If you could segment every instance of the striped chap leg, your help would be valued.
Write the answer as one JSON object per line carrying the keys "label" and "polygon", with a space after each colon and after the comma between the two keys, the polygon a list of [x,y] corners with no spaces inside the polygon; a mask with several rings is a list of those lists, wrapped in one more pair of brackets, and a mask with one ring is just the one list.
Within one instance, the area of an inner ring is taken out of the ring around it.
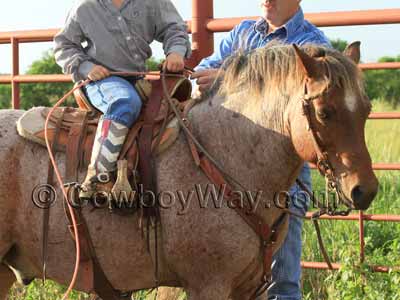
{"label": "striped chap leg", "polygon": [[102,116],[99,121],[95,137],[90,164],[89,164],[86,178],[82,184],[82,188],[79,194],[79,198],[91,199],[94,193],[103,191],[107,192],[111,191],[112,183],[109,179],[110,178],[109,174],[117,169],[117,161],[124,142],[129,130],[127,126],[112,120],[106,119]]}
{"label": "striped chap leg", "polygon": [[91,161],[89,167],[94,169],[96,172],[96,174],[104,173],[108,173],[116,170],[117,166],[117,161],[119,154],[121,150],[127,134],[128,134],[129,128],[122,124],[112,120],[101,117],[99,121],[98,127],[96,133],[94,144],[92,152]]}

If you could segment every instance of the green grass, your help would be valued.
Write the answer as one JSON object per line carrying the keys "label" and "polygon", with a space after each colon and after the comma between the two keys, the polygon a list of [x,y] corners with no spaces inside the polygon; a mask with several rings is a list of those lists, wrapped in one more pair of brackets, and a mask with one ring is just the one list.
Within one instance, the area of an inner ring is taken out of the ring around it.
{"label": "green grass", "polygon": [[[368,120],[366,128],[366,140],[369,151],[374,162],[400,162],[400,120]],[[393,108],[389,105],[383,102],[373,102],[373,111],[379,112],[388,111],[393,111]],[[400,112],[400,108],[396,110]]]}
{"label": "green grass", "polygon": [[[400,273],[394,270],[387,274],[369,272],[368,265],[400,266],[400,223],[370,222],[365,222],[366,260],[364,264],[359,264],[359,248],[358,223],[353,221],[321,221],[322,235],[332,261],[342,263],[343,267],[340,271],[330,271],[304,270],[302,279],[304,296],[305,300],[347,300],[365,299],[400,300]],[[374,162],[400,162],[400,120],[370,120],[367,124],[366,134],[367,144]],[[400,177],[398,171],[378,171],[377,175],[380,182],[379,193],[367,213],[382,214],[400,214]],[[37,281],[26,289],[16,285],[11,294],[10,299],[14,300],[27,299],[47,299],[59,299],[64,288],[50,282],[46,283],[45,289],[41,287],[40,282]],[[314,230],[310,222],[306,222],[303,234],[303,261],[323,261],[318,247]],[[324,187],[323,179],[314,171],[313,176],[314,189],[320,189]],[[383,102],[374,102],[374,111],[389,111],[394,109]],[[84,294],[74,293],[70,298],[76,300],[88,299]],[[138,293],[135,298],[144,300],[146,298],[144,293]],[[146,299],[153,299],[149,295]]]}

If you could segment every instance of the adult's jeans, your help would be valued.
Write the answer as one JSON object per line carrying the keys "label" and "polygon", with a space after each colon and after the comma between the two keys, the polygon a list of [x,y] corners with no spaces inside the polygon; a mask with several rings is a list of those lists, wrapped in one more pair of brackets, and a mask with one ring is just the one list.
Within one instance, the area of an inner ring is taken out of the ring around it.
{"label": "adult's jeans", "polygon": [[[301,240],[303,220],[297,217],[290,215],[288,232],[282,247],[275,253],[274,258],[275,263],[272,274],[273,280],[276,284],[268,291],[268,300],[298,300],[302,298],[300,282],[301,276],[301,268],[302,238]],[[291,196],[290,209],[304,216],[309,206],[310,199],[301,189],[297,184],[294,184],[289,191]],[[298,178],[300,180],[311,190],[311,173],[308,164],[305,163]]]}

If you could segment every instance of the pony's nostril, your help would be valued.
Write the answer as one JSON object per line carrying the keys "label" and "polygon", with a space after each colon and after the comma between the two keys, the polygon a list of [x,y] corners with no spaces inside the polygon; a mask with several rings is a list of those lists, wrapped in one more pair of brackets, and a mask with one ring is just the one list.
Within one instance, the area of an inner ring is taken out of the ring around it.
{"label": "pony's nostril", "polygon": [[27,286],[31,284],[30,283],[35,279],[33,278],[23,278],[22,281],[23,285]]}
{"label": "pony's nostril", "polygon": [[377,188],[370,188],[369,186],[365,186],[357,185],[352,189],[351,193],[351,197],[354,205],[356,209],[363,210],[364,210],[368,209],[377,192]]}
{"label": "pony's nostril", "polygon": [[356,186],[352,189],[351,196],[353,200],[353,201],[357,202],[357,199],[360,199],[362,197],[363,193],[360,186],[358,185]]}
{"label": "pony's nostril", "polygon": [[353,201],[353,202],[358,209],[361,205],[363,201],[363,198],[364,194],[362,190],[360,185],[358,185],[354,187],[351,192],[351,197]]}

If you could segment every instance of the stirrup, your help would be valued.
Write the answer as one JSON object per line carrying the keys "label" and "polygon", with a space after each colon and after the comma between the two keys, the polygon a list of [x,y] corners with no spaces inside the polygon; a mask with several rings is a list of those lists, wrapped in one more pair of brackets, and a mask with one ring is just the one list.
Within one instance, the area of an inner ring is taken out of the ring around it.
{"label": "stirrup", "polygon": [[[106,172],[101,172],[103,173],[96,174],[88,178],[86,178],[84,182],[80,185],[79,198],[82,200],[92,200],[94,195],[96,194],[105,193],[109,194],[111,191],[112,183],[112,179],[110,174]],[[90,172],[89,170],[88,173]]]}
{"label": "stirrup", "polygon": [[138,206],[138,196],[137,191],[133,190],[130,183],[128,179],[128,164],[127,160],[119,160],[117,164],[118,168],[117,179],[111,191],[111,196],[109,200],[109,208],[112,213],[116,213],[122,215],[129,215],[133,213],[137,210]]}

